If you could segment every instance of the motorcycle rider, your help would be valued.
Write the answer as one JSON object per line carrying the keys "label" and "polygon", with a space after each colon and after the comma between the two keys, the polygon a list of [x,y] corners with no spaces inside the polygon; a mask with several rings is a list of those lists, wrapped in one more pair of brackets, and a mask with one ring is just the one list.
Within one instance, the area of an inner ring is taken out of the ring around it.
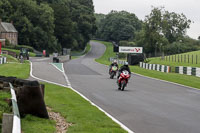
{"label": "motorcycle rider", "polygon": [[114,60],[113,63],[110,64],[109,69],[109,74],[110,74],[112,67],[115,66],[118,68],[118,65],[117,60]]}
{"label": "motorcycle rider", "polygon": [[117,79],[119,79],[121,73],[125,70],[127,70],[131,76],[131,72],[130,69],[128,65],[128,62],[125,62],[123,66],[121,66],[118,72],[118,76]]}

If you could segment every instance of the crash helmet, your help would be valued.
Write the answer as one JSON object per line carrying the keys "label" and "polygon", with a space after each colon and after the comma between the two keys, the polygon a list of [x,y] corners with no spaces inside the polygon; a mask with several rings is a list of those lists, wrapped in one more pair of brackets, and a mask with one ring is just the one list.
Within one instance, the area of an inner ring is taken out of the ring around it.
{"label": "crash helmet", "polygon": [[128,62],[126,62],[125,61],[124,66],[128,66]]}

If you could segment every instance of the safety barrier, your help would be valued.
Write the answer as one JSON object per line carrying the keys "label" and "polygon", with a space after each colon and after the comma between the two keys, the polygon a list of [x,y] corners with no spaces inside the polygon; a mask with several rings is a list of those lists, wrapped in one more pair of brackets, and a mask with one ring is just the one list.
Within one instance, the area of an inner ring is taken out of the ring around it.
{"label": "safety barrier", "polygon": [[183,74],[196,76],[199,77],[200,77],[200,68],[196,67],[191,67],[177,66],[179,67],[175,67],[175,73]]}
{"label": "safety barrier", "polygon": [[159,64],[147,64],[149,63],[140,62],[140,67],[145,69],[154,70],[158,71],[163,72],[169,73],[171,70],[170,66],[161,65]]}
{"label": "safety barrier", "polygon": [[19,111],[17,103],[16,95],[12,85],[13,84],[9,83],[11,91],[12,99],[12,106],[14,115],[13,118],[13,124],[12,133],[21,133],[21,124]]}
{"label": "safety barrier", "polygon": [[7,58],[5,57],[0,57],[0,64],[3,64],[7,62]]}

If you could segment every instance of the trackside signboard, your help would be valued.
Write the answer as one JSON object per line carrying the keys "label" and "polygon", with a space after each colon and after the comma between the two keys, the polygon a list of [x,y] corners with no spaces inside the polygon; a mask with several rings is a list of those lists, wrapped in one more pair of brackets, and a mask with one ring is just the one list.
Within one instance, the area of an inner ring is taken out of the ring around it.
{"label": "trackside signboard", "polygon": [[121,47],[120,45],[119,49],[119,53],[143,53],[143,47]]}

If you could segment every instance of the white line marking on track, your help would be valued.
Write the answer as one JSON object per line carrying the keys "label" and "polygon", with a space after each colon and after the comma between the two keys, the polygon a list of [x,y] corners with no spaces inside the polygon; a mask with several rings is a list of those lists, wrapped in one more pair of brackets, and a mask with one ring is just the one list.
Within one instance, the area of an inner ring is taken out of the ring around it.
{"label": "white line marking on track", "polygon": [[90,104],[96,107],[101,111],[103,112],[110,118],[115,122],[118,124],[125,130],[129,133],[135,133],[132,131],[118,120],[105,111],[97,105],[95,104],[82,94],[73,88],[70,83],[66,74],[65,73],[64,66],[63,68],[63,64],[62,62],[63,73],[65,77],[67,84],[69,84],[69,86],[66,86],[61,84],[46,80],[42,79],[37,77],[32,74],[33,70],[32,69],[32,62],[30,62],[31,64],[31,68],[30,73],[31,77],[35,78],[35,79],[49,83],[50,83],[64,87],[69,88],[78,94],[82,97],[89,102],[90,102]]}

